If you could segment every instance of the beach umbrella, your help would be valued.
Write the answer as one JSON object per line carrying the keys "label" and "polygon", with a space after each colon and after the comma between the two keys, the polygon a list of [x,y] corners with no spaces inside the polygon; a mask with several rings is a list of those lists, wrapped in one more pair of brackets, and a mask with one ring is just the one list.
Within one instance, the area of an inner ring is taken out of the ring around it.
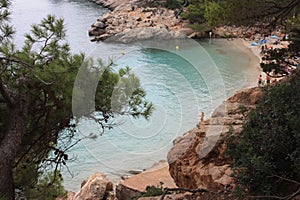
{"label": "beach umbrella", "polygon": [[271,36],[270,37],[270,38],[275,39],[279,39],[279,37],[274,35],[273,35]]}
{"label": "beach umbrella", "polygon": [[259,43],[261,46],[264,42],[264,40],[260,40]]}

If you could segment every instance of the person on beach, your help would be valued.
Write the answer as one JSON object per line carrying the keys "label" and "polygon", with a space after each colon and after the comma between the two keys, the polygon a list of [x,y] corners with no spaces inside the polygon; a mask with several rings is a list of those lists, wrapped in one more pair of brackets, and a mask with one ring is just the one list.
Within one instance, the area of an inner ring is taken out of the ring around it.
{"label": "person on beach", "polygon": [[264,45],[262,45],[261,48],[261,55],[264,55]]}
{"label": "person on beach", "polygon": [[264,48],[266,53],[268,52],[268,45],[267,47],[266,43]]}
{"label": "person on beach", "polygon": [[270,84],[271,80],[271,78],[267,73],[266,78],[266,83],[269,84]]}
{"label": "person on beach", "polygon": [[260,87],[262,83],[262,75],[260,75],[258,79],[258,87]]}
{"label": "person on beach", "polygon": [[203,122],[204,120],[204,112],[201,112],[200,121]]}

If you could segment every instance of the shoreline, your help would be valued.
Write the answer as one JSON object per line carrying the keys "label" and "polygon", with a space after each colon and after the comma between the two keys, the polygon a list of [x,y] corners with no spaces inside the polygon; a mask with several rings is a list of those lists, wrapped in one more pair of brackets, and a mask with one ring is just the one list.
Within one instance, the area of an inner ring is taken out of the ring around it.
{"label": "shoreline", "polygon": [[[237,48],[241,51],[247,56],[249,60],[247,68],[250,70],[247,70],[247,77],[245,86],[238,90],[233,93],[237,93],[247,88],[253,87],[257,87],[257,80],[259,75],[262,71],[259,65],[261,60],[259,47],[255,46],[251,46],[251,41],[246,41],[241,38],[236,38],[231,41],[227,41],[232,45]],[[111,16],[113,11],[121,12],[123,8],[127,12],[131,14],[130,7],[122,7],[123,2],[116,6],[111,5],[117,1],[111,0],[98,0],[98,2],[94,0],[94,2],[99,4],[109,9],[111,11],[108,11],[106,17]],[[154,174],[156,170],[161,174],[162,169],[167,167],[164,164],[160,165],[158,160],[158,162],[152,163],[152,165],[143,172],[137,175],[130,175],[129,179],[131,178],[150,171]],[[123,181],[120,175],[119,180],[113,180],[114,184],[118,184]],[[122,24],[121,21],[123,20],[113,21],[112,19],[111,23]],[[136,182],[136,186],[142,184],[137,181],[140,179],[135,178]],[[225,101],[229,98],[235,94],[228,96],[228,98],[223,100]],[[147,16],[141,17],[143,20],[147,18]],[[140,15],[137,13],[136,21]],[[100,18],[103,19],[102,15],[98,20],[100,23]],[[103,5],[108,2],[112,4]],[[104,18],[109,20],[111,18]],[[154,165],[156,165],[154,169],[153,168]],[[169,16],[171,15],[167,15],[166,18]],[[151,16],[151,20],[152,18],[154,16]],[[128,169],[129,171],[133,169]],[[226,39],[222,39],[225,41]],[[181,134],[184,135],[184,133]],[[166,170],[163,171],[166,172]],[[170,177],[169,173],[168,174]]]}
{"label": "shoreline", "polygon": [[253,87],[256,87],[258,82],[257,82],[259,75],[263,74],[262,73],[262,70],[260,66],[261,59],[260,50],[257,46],[251,46],[251,41],[245,41],[244,39],[240,38],[236,38],[229,42],[232,42],[232,44],[245,54],[247,54],[248,55],[249,63],[247,67],[248,67],[249,72],[246,86],[241,89],[238,91],[237,92],[241,91],[241,90]]}

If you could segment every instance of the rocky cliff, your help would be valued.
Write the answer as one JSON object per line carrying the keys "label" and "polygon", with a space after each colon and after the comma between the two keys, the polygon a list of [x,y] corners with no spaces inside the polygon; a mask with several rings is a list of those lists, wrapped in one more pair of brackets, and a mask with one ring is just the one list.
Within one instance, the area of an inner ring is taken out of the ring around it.
{"label": "rocky cliff", "polygon": [[[238,134],[241,132],[246,112],[255,107],[258,100],[261,99],[262,95],[260,88],[253,88],[243,90],[227,100],[215,110],[210,119],[198,123],[197,127],[186,133],[183,137],[176,140],[174,145],[168,155],[169,171],[177,186],[191,189],[204,188],[213,191],[219,191],[229,187],[234,187],[234,181],[231,176],[232,171],[230,167],[231,161],[232,160],[225,155],[229,135],[234,134]],[[219,132],[208,135],[208,129],[213,130],[218,130]],[[210,146],[212,147],[209,152],[202,154]],[[217,138],[215,141],[208,138],[213,137]]]}
{"label": "rocky cliff", "polygon": [[195,36],[194,31],[189,26],[188,22],[184,21],[178,17],[175,16],[174,11],[164,8],[159,1],[155,1],[127,0],[123,1],[109,0],[97,0],[95,2],[111,9],[111,11],[105,14],[96,21],[91,27],[89,31],[89,35],[94,37],[93,41],[110,41],[127,43],[139,40],[154,39],[180,39]]}

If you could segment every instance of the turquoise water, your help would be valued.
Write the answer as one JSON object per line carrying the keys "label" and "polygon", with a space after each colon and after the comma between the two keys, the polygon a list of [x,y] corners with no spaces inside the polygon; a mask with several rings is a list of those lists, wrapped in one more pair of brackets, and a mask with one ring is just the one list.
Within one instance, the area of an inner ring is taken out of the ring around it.
{"label": "turquoise water", "polygon": [[[114,122],[120,125],[94,140],[83,140],[68,153],[77,159],[68,165],[72,176],[66,169],[63,173],[65,179],[64,183],[67,189],[75,191],[79,189],[81,182],[95,172],[99,171],[108,174],[109,178],[116,182],[120,180],[120,176],[127,174],[129,170],[141,170],[150,167],[153,163],[166,158],[167,153],[172,146],[172,140],[194,127],[199,120],[200,113],[204,111],[206,119],[212,113],[213,109],[235,91],[253,84],[253,80],[247,76],[253,70],[248,67],[250,62],[248,56],[226,40],[206,40],[189,43],[178,41],[151,41],[146,43],[140,42],[131,45],[108,43],[91,43],[86,31],[92,23],[106,11],[98,6],[88,1],[80,0],[41,0],[37,2],[32,0],[14,0],[13,5],[13,16],[12,21],[17,30],[16,40],[18,46],[21,46],[25,32],[30,28],[30,24],[39,22],[47,13],[55,14],[60,17],[64,17],[66,22],[68,37],[73,52],[85,52],[88,56],[99,57],[105,60],[112,57],[118,65],[116,69],[121,67],[130,66],[134,72],[140,79],[143,87],[147,93],[147,99],[154,103],[155,111],[149,120],[140,119],[136,120],[129,117],[117,117]],[[85,135],[99,132],[99,127],[92,121],[82,121],[79,126],[80,134]],[[179,51],[174,47],[178,45]],[[120,54],[125,51],[125,55]]]}

